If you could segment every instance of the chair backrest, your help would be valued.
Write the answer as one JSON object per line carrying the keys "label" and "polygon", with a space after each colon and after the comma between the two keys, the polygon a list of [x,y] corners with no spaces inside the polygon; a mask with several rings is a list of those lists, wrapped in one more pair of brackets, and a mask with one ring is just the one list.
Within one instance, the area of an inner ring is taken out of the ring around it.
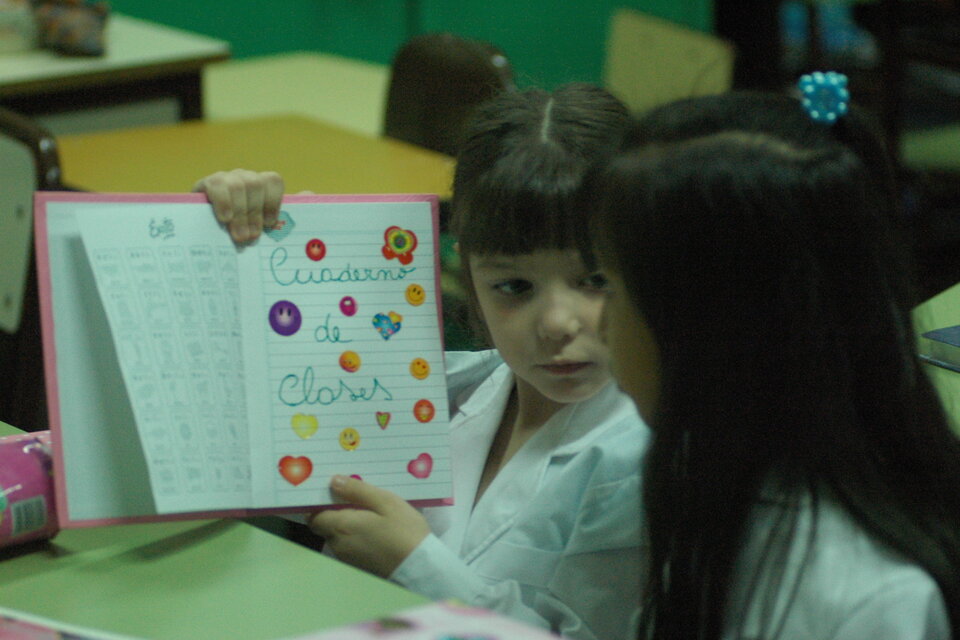
{"label": "chair backrest", "polygon": [[0,380],[0,419],[24,430],[47,429],[47,422],[36,268],[33,256],[32,230],[34,190],[61,190],[59,161],[55,141],[50,133],[28,119],[0,107]]}
{"label": "chair backrest", "polygon": [[456,155],[464,125],[477,105],[503,90],[513,88],[512,69],[504,53],[489,43],[468,39],[449,33],[430,33],[414,37],[401,46],[393,60],[385,108],[383,134],[387,136],[450,155]]}
{"label": "chair backrest", "polygon": [[681,98],[721,93],[731,89],[734,63],[734,47],[723,39],[629,9],[619,9],[612,15],[606,45],[603,79],[604,86],[637,114],[661,104]]}
{"label": "chair backrest", "polygon": [[30,258],[32,219],[32,200],[34,190],[58,188],[60,171],[55,142],[50,134],[24,117],[0,107],[0,196],[0,269],[3,276],[0,280],[0,330],[15,334],[20,324],[24,289]]}

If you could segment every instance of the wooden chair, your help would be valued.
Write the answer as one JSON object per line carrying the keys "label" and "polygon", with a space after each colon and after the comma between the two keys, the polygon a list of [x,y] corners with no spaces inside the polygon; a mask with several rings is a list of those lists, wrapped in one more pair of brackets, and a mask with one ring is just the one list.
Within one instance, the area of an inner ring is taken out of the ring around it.
{"label": "wooden chair", "polygon": [[[449,33],[428,33],[410,39],[397,52],[392,63],[384,113],[383,135],[451,156],[457,155],[465,126],[475,107],[502,91],[514,89],[512,67],[503,52],[491,43],[468,39]],[[440,201],[440,211],[442,287],[446,349],[467,349],[475,346],[467,329],[468,308],[465,297],[458,287],[458,260],[452,248],[452,239],[446,232],[449,215],[449,201]]]}
{"label": "wooden chair", "polygon": [[468,39],[449,33],[429,33],[412,38],[399,49],[393,60],[385,108],[383,131],[384,135],[449,155],[456,155],[464,125],[475,107],[499,92],[513,88],[512,69],[504,53],[490,43]]}
{"label": "wooden chair", "polygon": [[664,103],[683,98],[720,93],[729,90],[732,84],[734,61],[734,47],[726,40],[629,9],[619,9],[612,15],[606,45],[603,73],[603,81],[605,88],[622,100],[633,111],[639,113]]}
{"label": "wooden chair", "polygon": [[33,195],[35,190],[59,190],[64,188],[60,180],[60,168],[55,140],[49,132],[19,114],[0,108],[0,381],[0,420],[27,431],[48,429],[46,406],[36,269],[32,241]]}

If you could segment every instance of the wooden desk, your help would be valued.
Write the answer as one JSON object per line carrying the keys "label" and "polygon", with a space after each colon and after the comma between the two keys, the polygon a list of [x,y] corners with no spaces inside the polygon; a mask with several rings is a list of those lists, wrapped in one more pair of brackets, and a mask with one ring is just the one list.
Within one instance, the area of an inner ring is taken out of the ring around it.
{"label": "wooden desk", "polygon": [[[292,636],[382,616],[428,602],[423,597],[245,523],[232,520],[206,520],[106,527],[62,531],[53,541],[32,543],[0,550],[0,606],[77,625],[136,637],[261,639]],[[0,436],[20,431],[0,421]]]}
{"label": "wooden desk", "polygon": [[177,99],[181,119],[202,117],[201,72],[207,63],[229,58],[230,50],[228,42],[113,13],[108,19],[106,35],[106,54],[99,57],[65,57],[43,49],[0,56],[0,104],[26,115],[36,116],[167,97]]}
{"label": "wooden desk", "polygon": [[320,193],[436,193],[445,198],[450,192],[453,164],[452,158],[396,141],[354,133],[314,119],[293,115],[215,122],[187,122],[171,125],[59,137],[60,157],[65,182],[85,190],[109,192],[187,192],[198,179],[217,171],[241,167],[256,170],[275,170],[284,176],[288,194],[308,189]]}

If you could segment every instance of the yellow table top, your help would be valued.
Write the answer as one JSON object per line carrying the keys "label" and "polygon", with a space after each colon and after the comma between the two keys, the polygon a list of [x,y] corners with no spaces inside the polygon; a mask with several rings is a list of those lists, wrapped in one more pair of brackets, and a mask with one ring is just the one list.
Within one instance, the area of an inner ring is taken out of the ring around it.
{"label": "yellow table top", "polygon": [[64,182],[85,190],[105,192],[188,192],[198,179],[217,171],[241,167],[254,170],[276,170],[284,177],[288,194],[308,190],[320,193],[435,193],[443,197],[449,196],[454,161],[449,157],[397,141],[354,133],[314,119],[291,114],[258,118],[210,122],[192,121],[169,125],[61,136],[58,140]]}

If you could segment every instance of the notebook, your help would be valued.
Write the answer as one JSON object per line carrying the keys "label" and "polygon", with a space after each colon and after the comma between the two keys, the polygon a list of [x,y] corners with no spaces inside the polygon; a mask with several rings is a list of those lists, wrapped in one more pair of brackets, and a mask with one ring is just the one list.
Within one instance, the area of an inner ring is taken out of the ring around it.
{"label": "notebook", "polygon": [[447,504],[452,497],[439,287],[437,198],[431,195],[291,196],[284,199],[278,224],[247,248],[235,247],[200,194],[102,194],[46,192],[35,196],[35,223],[45,365],[59,521],[65,527],[135,521],[313,510],[332,501],[327,485],[333,474],[353,475],[394,492],[416,504]]}
{"label": "notebook", "polygon": [[921,342],[919,357],[930,363],[960,373],[960,326],[951,326],[925,332],[921,335],[926,340]]}

